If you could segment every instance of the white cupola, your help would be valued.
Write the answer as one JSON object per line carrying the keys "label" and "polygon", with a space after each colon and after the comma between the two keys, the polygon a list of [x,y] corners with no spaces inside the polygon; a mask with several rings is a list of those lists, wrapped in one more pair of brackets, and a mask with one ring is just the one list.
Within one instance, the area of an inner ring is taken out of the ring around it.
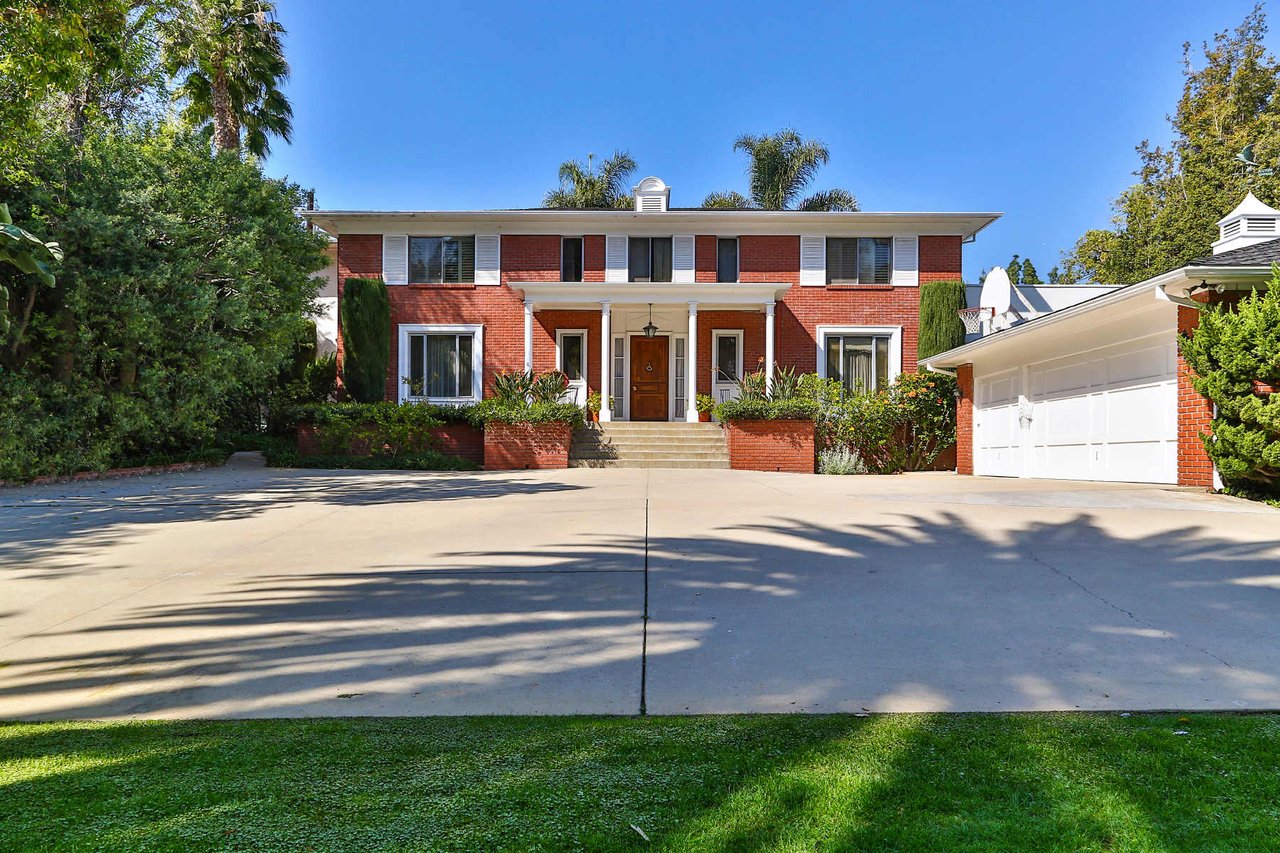
{"label": "white cupola", "polygon": [[1230,213],[1219,221],[1220,238],[1212,244],[1213,254],[1217,254],[1280,238],[1280,211],[1265,204],[1249,192],[1241,203]]}
{"label": "white cupola", "polygon": [[659,177],[651,176],[643,179],[633,188],[635,211],[644,213],[653,212],[666,212],[669,208],[669,201],[670,189]]}

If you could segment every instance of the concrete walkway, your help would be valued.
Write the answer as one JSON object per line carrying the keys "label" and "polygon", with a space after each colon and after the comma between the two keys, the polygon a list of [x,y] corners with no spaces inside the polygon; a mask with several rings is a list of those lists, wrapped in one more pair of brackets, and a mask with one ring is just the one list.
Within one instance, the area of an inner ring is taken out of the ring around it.
{"label": "concrete walkway", "polygon": [[600,470],[459,474],[277,471],[242,461],[224,468],[189,474],[0,491],[0,718],[207,717],[511,713],[648,713],[1155,708],[1280,708],[1280,511],[1228,498],[1147,486],[962,478],[947,474],[840,478],[726,471]]}

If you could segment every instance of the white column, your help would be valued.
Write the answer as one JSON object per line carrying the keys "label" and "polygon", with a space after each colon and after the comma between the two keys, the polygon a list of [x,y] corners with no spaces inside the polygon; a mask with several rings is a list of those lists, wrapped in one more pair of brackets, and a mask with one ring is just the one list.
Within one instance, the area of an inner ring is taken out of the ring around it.
{"label": "white column", "polygon": [[771,391],[773,383],[775,358],[775,303],[770,302],[765,304],[765,354],[766,389]]}
{"label": "white column", "polygon": [[688,324],[686,380],[688,384],[686,391],[686,401],[687,405],[686,418],[687,422],[698,422],[699,418],[696,404],[699,370],[697,362],[698,343],[698,331],[697,327],[698,311],[698,302],[688,302]]}
{"label": "white column", "polygon": [[533,370],[533,304],[529,301],[524,301],[524,370],[527,372]]}
{"label": "white column", "polygon": [[611,323],[611,302],[601,302],[601,344],[600,389],[601,403],[599,418],[601,422],[611,421],[612,344]]}

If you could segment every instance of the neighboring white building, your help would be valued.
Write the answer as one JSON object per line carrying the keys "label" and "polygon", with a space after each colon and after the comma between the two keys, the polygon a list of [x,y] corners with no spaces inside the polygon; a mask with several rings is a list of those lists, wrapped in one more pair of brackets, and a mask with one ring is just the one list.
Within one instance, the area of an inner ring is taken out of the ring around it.
{"label": "neighboring white building", "polygon": [[317,356],[336,354],[338,334],[338,286],[337,241],[331,238],[325,252],[328,263],[325,268],[313,274],[313,278],[320,279],[324,282],[315,301],[323,312],[314,318],[316,324],[317,340]]}

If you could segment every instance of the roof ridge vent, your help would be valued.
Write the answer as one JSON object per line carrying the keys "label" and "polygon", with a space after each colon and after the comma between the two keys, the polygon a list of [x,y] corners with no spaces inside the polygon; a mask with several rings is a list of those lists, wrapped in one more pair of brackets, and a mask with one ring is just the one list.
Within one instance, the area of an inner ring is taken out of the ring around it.
{"label": "roof ridge vent", "polygon": [[1237,207],[1218,222],[1220,233],[1219,239],[1212,244],[1213,254],[1217,254],[1280,238],[1280,211],[1265,204],[1249,192]]}
{"label": "roof ridge vent", "polygon": [[655,176],[643,178],[633,189],[635,204],[635,211],[641,213],[664,212],[669,211],[669,202],[670,188],[659,178]]}

